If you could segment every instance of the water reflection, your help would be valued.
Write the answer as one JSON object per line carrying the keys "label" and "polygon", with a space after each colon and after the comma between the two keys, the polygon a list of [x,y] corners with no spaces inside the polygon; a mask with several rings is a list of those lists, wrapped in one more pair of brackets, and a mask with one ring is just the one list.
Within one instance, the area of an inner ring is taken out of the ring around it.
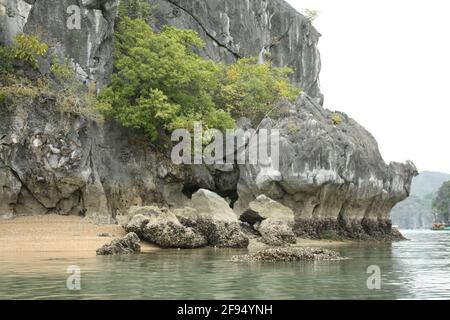
{"label": "water reflection", "polygon": [[[231,255],[245,253],[241,250],[165,250],[136,256],[81,258],[76,257],[53,259],[38,257],[28,260],[11,257],[0,257],[0,298],[5,299],[138,299],[391,299],[414,298],[448,298],[450,286],[449,268],[450,264],[449,233],[407,233],[411,241],[392,244],[367,244],[343,246],[335,249],[351,259],[338,262],[292,263],[259,263],[251,264],[229,262]],[[82,272],[81,291],[66,290],[67,267],[74,264],[80,266]],[[369,265],[380,266],[382,277],[382,290],[368,290],[366,283],[368,276],[366,270]]]}

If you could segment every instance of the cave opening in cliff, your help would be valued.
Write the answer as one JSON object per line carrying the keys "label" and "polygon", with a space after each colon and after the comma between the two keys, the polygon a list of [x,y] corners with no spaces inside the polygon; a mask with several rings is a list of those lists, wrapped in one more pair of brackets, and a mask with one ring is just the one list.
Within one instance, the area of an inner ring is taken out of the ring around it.
{"label": "cave opening in cliff", "polygon": [[182,191],[183,194],[190,199],[192,198],[192,195],[200,189],[200,185],[188,183],[184,185]]}
{"label": "cave opening in cliff", "polygon": [[[226,199],[232,209],[234,205],[234,204],[238,199],[239,197],[237,191],[237,187],[236,189],[228,190],[220,190],[208,188],[204,188],[216,193],[223,198]],[[187,198],[191,199],[193,194],[197,192],[200,189],[202,189],[198,184],[188,183],[183,186],[182,192]]]}

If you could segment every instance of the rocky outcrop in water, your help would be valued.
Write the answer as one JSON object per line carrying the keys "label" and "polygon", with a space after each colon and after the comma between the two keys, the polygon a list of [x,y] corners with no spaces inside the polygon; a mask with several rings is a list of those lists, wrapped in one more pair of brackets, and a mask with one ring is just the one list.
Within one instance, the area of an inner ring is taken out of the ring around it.
{"label": "rocky outcrop in water", "polygon": [[121,239],[115,239],[109,244],[103,246],[96,251],[97,255],[116,255],[135,254],[141,252],[140,240],[138,236],[134,233],[129,233]]}
{"label": "rocky outcrop in water", "polygon": [[324,109],[307,96],[302,94],[294,104],[285,106],[289,111],[277,121],[266,119],[259,128],[280,130],[280,155],[279,170],[273,170],[270,166],[247,164],[240,166],[240,178],[238,186],[239,199],[234,210],[245,215],[247,205],[262,193],[292,209],[295,215],[295,231],[297,235],[318,238],[332,233],[337,236],[361,238],[390,238],[392,232],[389,212],[395,204],[408,197],[412,179],[417,173],[415,166],[409,162],[405,164],[395,163],[385,164],[379,152],[377,143],[371,134],[353,120],[343,113],[336,114]]}
{"label": "rocky outcrop in water", "polygon": [[131,207],[129,215],[131,219],[125,228],[128,232],[135,232],[144,239],[150,242],[166,248],[194,248],[208,246],[212,246],[232,248],[243,248],[247,247],[249,243],[249,239],[242,231],[236,215],[223,198],[208,190],[201,189],[192,196],[191,207],[187,207],[170,210],[153,207]]}
{"label": "rocky outcrop in water", "polygon": [[244,211],[240,217],[240,220],[249,223],[261,236],[261,241],[266,244],[272,246],[281,246],[296,243],[295,235],[292,229],[294,222],[294,214],[291,209],[271,199],[264,195],[259,195],[255,200],[249,203],[248,208]]}
{"label": "rocky outcrop in water", "polygon": [[231,258],[231,261],[236,262],[284,262],[307,261],[334,260],[340,260],[344,259],[337,252],[330,250],[318,248],[300,248],[290,247],[288,248],[271,248],[262,250],[255,253],[250,254],[246,255],[236,255]]}
{"label": "rocky outcrop in water", "polygon": [[134,215],[129,223],[124,228],[129,232],[135,232],[143,239],[153,244],[155,244],[163,248],[195,248],[207,246],[207,240],[200,234],[194,231],[192,228],[183,226],[174,214],[168,210],[154,207],[134,207],[129,211],[140,211],[141,213]]}

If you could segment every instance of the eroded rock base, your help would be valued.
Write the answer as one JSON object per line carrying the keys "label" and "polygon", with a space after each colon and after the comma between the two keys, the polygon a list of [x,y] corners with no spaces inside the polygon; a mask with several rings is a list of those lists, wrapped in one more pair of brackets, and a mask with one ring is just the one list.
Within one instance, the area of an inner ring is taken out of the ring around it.
{"label": "eroded rock base", "polygon": [[396,228],[392,228],[392,222],[388,219],[364,219],[360,220],[356,219],[335,219],[330,218],[326,219],[296,219],[294,226],[294,231],[297,237],[317,239],[342,240],[344,239],[359,240],[395,241],[406,240],[403,236]]}

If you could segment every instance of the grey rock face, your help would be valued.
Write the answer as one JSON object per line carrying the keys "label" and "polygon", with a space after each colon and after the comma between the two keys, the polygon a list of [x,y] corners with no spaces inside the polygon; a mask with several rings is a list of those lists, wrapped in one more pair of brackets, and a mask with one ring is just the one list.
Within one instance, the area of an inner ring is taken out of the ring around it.
{"label": "grey rock face", "polygon": [[207,239],[210,245],[221,247],[242,248],[247,247],[249,243],[249,239],[242,231],[236,215],[225,200],[216,194],[207,190],[201,189],[192,195],[192,206],[198,212],[190,219],[188,219]]}
{"label": "grey rock face", "polygon": [[167,213],[163,215],[150,217],[148,222],[143,230],[143,237],[150,242],[158,245],[164,248],[194,248],[203,247],[207,245],[206,239],[191,228],[183,226],[176,218],[173,214]]}
{"label": "grey rock face", "polygon": [[[276,65],[288,65],[297,69],[292,80],[306,91],[283,117],[276,121],[266,120],[260,128],[277,128],[281,130],[281,167],[277,174],[259,165],[247,165],[222,167],[206,166],[178,167],[154,147],[140,131],[125,129],[113,122],[106,122],[102,127],[79,116],[57,112],[53,98],[44,95],[0,109],[0,218],[23,214],[53,213],[82,215],[98,223],[129,222],[128,209],[132,206],[158,205],[171,207],[184,206],[199,188],[209,189],[235,200],[238,192],[240,200],[234,204],[234,211],[240,215],[256,197],[263,194],[290,208],[294,213],[295,233],[300,236],[320,237],[329,230],[341,235],[363,239],[373,237],[394,237],[389,218],[389,209],[409,195],[411,180],[416,171],[413,164],[385,164],[371,135],[353,120],[342,114],[343,122],[336,126],[330,118],[331,113],[321,108],[318,80],[320,61],[317,45],[319,35],[307,20],[282,0],[263,1],[257,0],[148,0],[157,5],[152,22],[157,28],[166,23],[196,30],[207,44],[200,53],[205,57],[224,62],[232,62],[243,56],[257,56],[262,61],[270,55]],[[93,79],[100,85],[106,81],[111,70],[111,48],[116,0],[87,1],[63,0],[56,2],[40,0],[0,0],[0,42],[9,42],[17,32],[42,32],[42,37],[61,55],[69,55],[83,79]],[[246,239],[238,231],[238,224],[228,208],[209,216],[194,207],[199,212],[194,222],[203,226],[210,243],[229,245],[233,243],[245,245]],[[78,3],[81,9],[81,30],[67,30],[67,6]],[[217,218],[224,214],[228,219]]]}
{"label": "grey rock face", "polygon": [[40,35],[43,41],[47,43],[60,58],[69,58],[80,79],[93,81],[100,87],[107,83],[112,70],[112,48],[114,25],[119,0],[61,0],[57,1],[35,0],[3,0],[0,4],[0,43],[10,43],[15,35],[22,32]]}
{"label": "grey rock face", "polygon": [[247,209],[240,215],[240,220],[253,224],[260,222],[267,219],[272,219],[281,221],[287,224],[292,224],[294,221],[294,215],[293,210],[289,208],[276,201],[275,201],[264,195],[259,195],[254,201],[250,202]]}
{"label": "grey rock face", "polygon": [[319,101],[323,100],[319,89],[320,55],[316,46],[320,35],[307,19],[283,0],[247,0],[243,1],[231,0],[148,0],[155,6],[152,22],[158,29],[167,24],[186,29],[194,29],[204,40],[207,46],[199,52],[204,57],[227,63],[235,62],[238,57],[258,57],[260,62],[270,58],[278,66],[289,66],[296,70],[291,79],[309,95]]}
{"label": "grey rock face", "polygon": [[263,221],[256,226],[256,230],[261,234],[261,241],[266,244],[270,246],[284,246],[296,243],[296,237],[291,227],[285,223],[279,220],[275,219],[268,219]]}
{"label": "grey rock face", "polygon": [[109,244],[103,246],[97,250],[97,255],[116,255],[133,254],[140,253],[141,249],[139,237],[134,233],[129,233],[121,239],[115,239]]}
{"label": "grey rock face", "polygon": [[[136,231],[136,233],[149,242],[165,248],[196,248],[208,245],[206,239],[191,228],[183,226],[172,212],[166,210],[157,212],[152,209],[148,214],[138,214],[134,216],[125,228],[128,232]],[[141,211],[145,210],[143,207]]]}
{"label": "grey rock face", "polygon": [[272,246],[284,246],[284,245],[296,243],[296,238],[292,229],[294,222],[294,212],[289,208],[276,201],[273,200],[264,195],[259,195],[255,200],[249,203],[248,208],[244,211],[240,217],[241,220],[250,224],[261,236],[261,241],[266,244]]}
{"label": "grey rock face", "polygon": [[34,1],[30,0],[25,1],[23,0],[0,0],[0,44],[8,44],[12,43],[15,35],[22,32],[25,24],[27,20]]}
{"label": "grey rock face", "polygon": [[237,216],[230,207],[228,203],[221,197],[215,193],[211,191],[205,189],[201,189],[192,195],[192,206],[198,211],[200,216],[210,217],[216,221],[233,222],[237,222]]}
{"label": "grey rock face", "polygon": [[[160,205],[170,205],[175,198],[188,200],[182,193],[184,184],[191,183],[193,176],[189,168],[177,167],[167,157],[156,150],[141,132],[125,129],[114,123],[108,122],[100,126],[79,116],[58,112],[52,97],[42,95],[34,99],[28,98],[13,105],[0,108],[0,198],[0,216],[54,213],[66,215],[70,214],[85,216],[97,223],[114,223],[121,218],[126,219],[128,210],[131,206]],[[167,176],[162,179],[158,177],[157,171],[162,165],[168,170]]]}
{"label": "grey rock face", "polygon": [[295,230],[298,236],[320,237],[324,230],[336,230],[344,235],[352,235],[355,229],[362,229],[361,233],[369,236],[386,235],[391,233],[389,214],[394,205],[408,196],[412,178],[418,173],[412,163],[393,163],[386,165],[380,155],[376,141],[365,129],[344,114],[340,114],[343,123],[336,125],[331,119],[331,112],[323,109],[307,96],[303,94],[290,108],[290,112],[276,121],[268,119],[260,127],[280,129],[280,166],[278,171],[259,165],[240,165],[240,180],[238,186],[239,200],[234,209],[241,214],[251,201],[259,195],[264,194],[292,209],[295,215]]}

